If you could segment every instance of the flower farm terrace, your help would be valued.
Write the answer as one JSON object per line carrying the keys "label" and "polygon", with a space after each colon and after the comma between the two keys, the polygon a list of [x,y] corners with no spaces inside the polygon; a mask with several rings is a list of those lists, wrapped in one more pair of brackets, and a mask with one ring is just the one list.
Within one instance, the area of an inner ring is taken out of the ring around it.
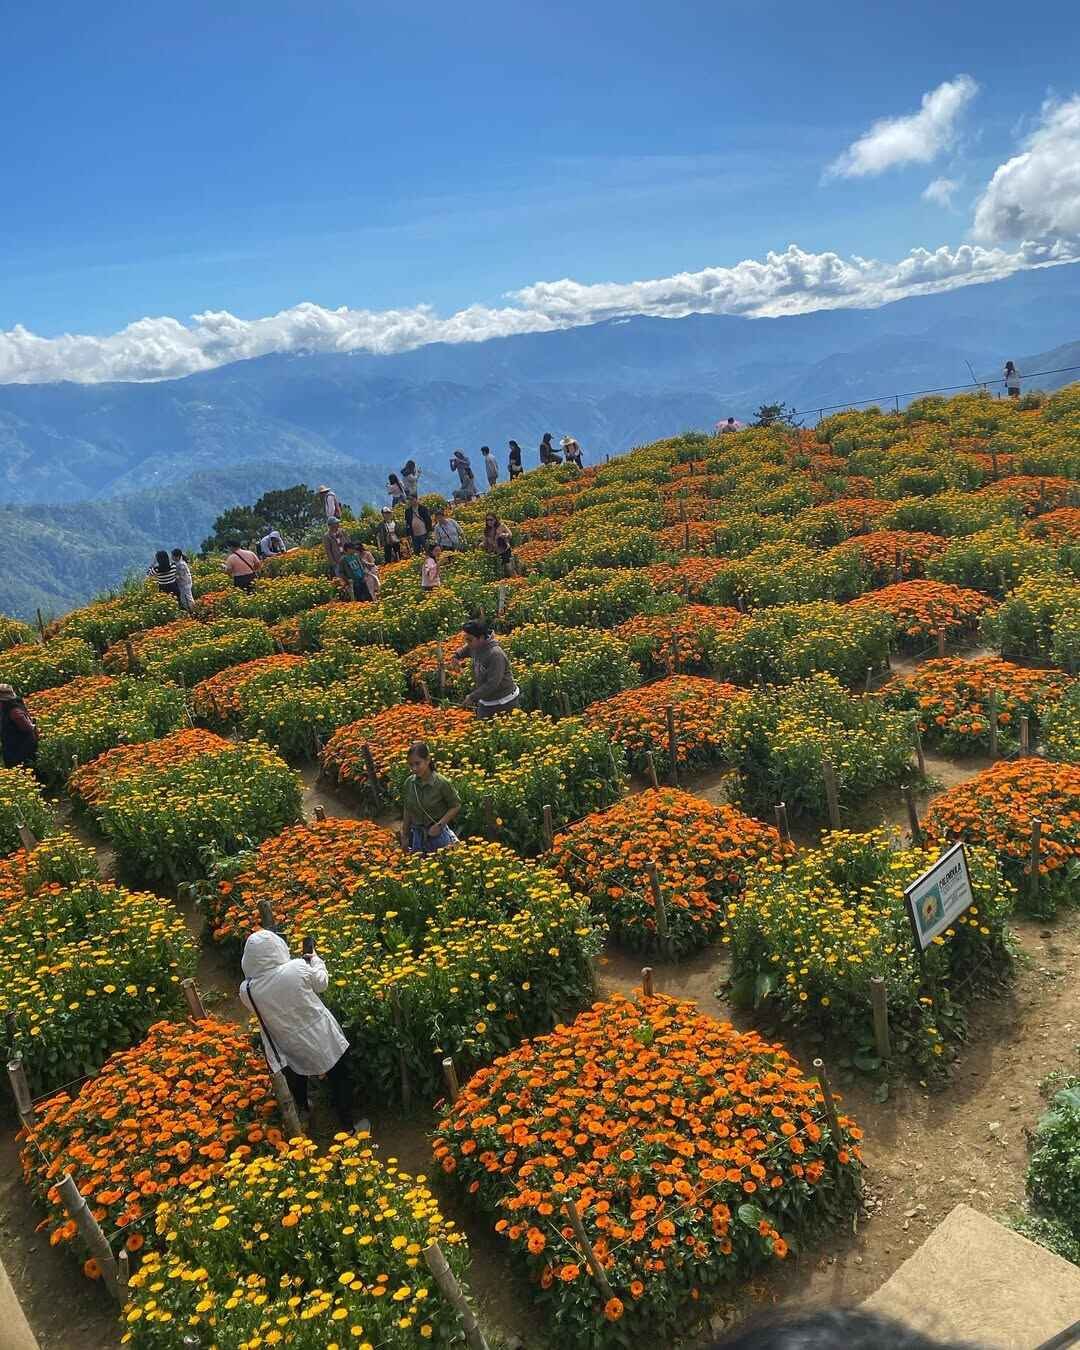
{"label": "flower farm terrace", "polygon": [[[533,1350],[707,1343],[715,1305],[736,1318],[763,1300],[864,1300],[959,1199],[997,1216],[1023,1199],[1041,1077],[1075,1068],[1080,915],[1080,385],[1014,402],[975,395],[835,414],[813,428],[751,427],[730,436],[681,435],[606,461],[533,470],[453,510],[471,548],[443,556],[443,586],[423,597],[415,557],[382,567],[379,602],[357,605],[330,575],[320,539],[274,560],[248,593],[223,585],[220,556],[197,559],[193,618],[144,580],[41,626],[0,618],[0,681],[15,685],[38,729],[36,762],[0,770],[0,934],[7,976],[0,997],[6,1041],[34,1102],[6,1119],[5,1260],[45,1350],[223,1350],[466,1347],[463,1321],[430,1272],[424,1250],[434,1238],[495,1348],[516,1334]],[[296,955],[309,937],[328,966],[325,1001],[346,1030],[358,1113],[373,1119],[372,1138],[332,1134],[321,1085],[303,1137],[290,1140],[256,1031],[237,995],[243,941],[271,921]],[[406,855],[398,835],[409,745],[423,739],[460,796],[456,847]],[[954,842],[963,841],[975,901],[918,958],[903,891]],[[520,711],[482,720],[461,702],[474,685],[460,626],[480,614],[493,623],[523,697]],[[111,1262],[85,1244],[57,1189],[68,1171],[132,1276],[119,1308],[110,1300]],[[515,576],[478,547],[488,511],[512,529]],[[374,544],[378,511],[346,516],[345,533]]]}

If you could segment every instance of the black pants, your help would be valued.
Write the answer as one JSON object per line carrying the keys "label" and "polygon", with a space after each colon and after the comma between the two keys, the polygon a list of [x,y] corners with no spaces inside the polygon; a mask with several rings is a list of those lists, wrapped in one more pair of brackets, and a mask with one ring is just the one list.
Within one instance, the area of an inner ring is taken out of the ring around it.
{"label": "black pants", "polygon": [[388,564],[394,561],[400,561],[401,557],[401,546],[400,541],[384,544],[384,563]]}
{"label": "black pants", "polygon": [[[335,1112],[343,1129],[351,1132],[354,1123],[352,1087],[350,1077],[350,1049],[346,1051],[325,1076]],[[286,1067],[285,1075],[298,1108],[304,1111],[309,1110],[309,1079]]]}
{"label": "black pants", "polygon": [[234,586],[245,591],[249,591],[253,588],[255,581],[255,573],[246,573],[248,574],[234,575],[232,579]]}

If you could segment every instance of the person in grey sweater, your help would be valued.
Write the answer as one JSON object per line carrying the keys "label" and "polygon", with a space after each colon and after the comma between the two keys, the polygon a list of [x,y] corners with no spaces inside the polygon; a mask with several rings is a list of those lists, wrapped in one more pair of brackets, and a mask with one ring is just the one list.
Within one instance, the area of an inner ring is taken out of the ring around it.
{"label": "person in grey sweater", "polygon": [[470,656],[475,687],[465,696],[464,705],[474,708],[478,717],[484,719],[512,711],[520,705],[521,696],[505,652],[493,636],[491,628],[482,620],[470,620],[462,626],[467,639],[465,646],[454,654],[455,661]]}

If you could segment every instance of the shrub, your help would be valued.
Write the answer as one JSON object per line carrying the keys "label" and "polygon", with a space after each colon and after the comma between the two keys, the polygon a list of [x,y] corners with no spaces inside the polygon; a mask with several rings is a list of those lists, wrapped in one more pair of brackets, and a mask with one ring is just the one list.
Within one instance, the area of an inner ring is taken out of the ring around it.
{"label": "shrub", "polygon": [[522,708],[555,715],[579,712],[593,702],[635,685],[639,678],[626,646],[617,636],[590,629],[570,629],[538,624],[515,629],[504,641],[522,696]]}
{"label": "shrub", "polygon": [[894,618],[899,645],[909,649],[921,646],[934,638],[939,629],[950,635],[972,629],[982,615],[995,606],[993,600],[980,592],[930,580],[915,580],[894,584],[866,594],[850,602],[852,609],[867,607],[881,611]]}
{"label": "shrub", "polygon": [[1004,502],[1017,515],[1035,516],[1064,507],[1077,505],[1080,498],[1080,486],[1068,478],[1052,476],[1030,475],[1017,475],[995,481],[982,488],[979,495]]}
{"label": "shrub", "polygon": [[1044,1208],[1064,1226],[1075,1242],[1080,1243],[1080,1083],[1072,1082],[1057,1092],[1052,1100],[1050,1110],[1039,1120],[1033,1139],[1033,1152],[1027,1176],[1027,1182],[1033,1201]]}
{"label": "shrub", "polygon": [[635,614],[668,612],[678,606],[675,597],[661,595],[643,572],[616,569],[582,568],[563,577],[560,581],[542,580],[517,590],[510,599],[505,616],[506,625],[511,628],[527,624],[548,623],[564,627],[610,628]]}
{"label": "shrub", "polygon": [[1080,764],[1080,684],[1073,683],[1059,702],[1050,707],[1044,714],[1042,728],[1045,753],[1051,759]]}
{"label": "shrub", "polygon": [[300,812],[301,781],[267,746],[253,742],[236,744],[203,730],[180,731],[158,741],[110,750],[73,774],[68,785],[74,799],[94,816],[96,823],[112,844],[121,863],[137,875],[176,882],[196,878],[204,872],[210,851],[232,853],[252,842],[258,842],[296,820]]}
{"label": "shrub", "polygon": [[0,921],[9,907],[20,903],[47,885],[53,884],[68,887],[81,880],[97,878],[98,874],[96,854],[66,832],[49,837],[30,850],[20,849],[0,860]]}
{"label": "shrub", "polygon": [[40,787],[31,770],[22,766],[9,769],[0,767],[0,855],[8,854],[21,846],[19,826],[25,824],[38,838],[49,833],[52,827],[52,815],[45,801]]}
{"label": "shrub", "polygon": [[732,949],[732,997],[744,1006],[764,1004],[800,1030],[833,1037],[860,1068],[870,1072],[880,1067],[874,1048],[869,980],[880,975],[885,981],[893,1054],[924,1072],[939,1066],[966,1029],[958,991],[972,980],[986,982],[1004,976],[1010,968],[1006,921],[1012,905],[1013,889],[1000,879],[992,853],[978,848],[967,851],[975,905],[925,951],[925,975],[914,945],[903,890],[936,861],[937,849],[904,846],[885,829],[863,833],[827,833],[820,849],[803,850],[784,868],[769,864],[751,874],[744,895],[729,906],[727,942]]}
{"label": "shrub", "polygon": [[545,556],[537,565],[537,570],[545,576],[559,578],[579,567],[636,568],[654,562],[660,551],[660,540],[651,528],[626,528],[621,524],[608,520],[606,524],[595,529],[579,530],[566,542]]}
{"label": "shrub", "polygon": [[5,651],[13,646],[26,645],[35,642],[37,635],[34,629],[29,625],[19,620],[0,614],[0,651]]}
{"label": "shrub", "polygon": [[[471,666],[468,662],[453,662],[451,657],[460,644],[452,638],[449,642],[438,640],[423,643],[402,655],[402,662],[410,687],[415,694],[422,695],[421,680],[427,687],[428,696],[434,699],[445,698],[460,702],[473,685]],[[440,684],[440,660],[443,677]]]}
{"label": "shrub", "polygon": [[[96,1070],[110,1053],[137,1040],[152,1022],[179,1005],[179,980],[194,973],[196,948],[180,915],[168,901],[89,878],[72,882],[47,881],[6,908],[0,918],[0,943],[6,975],[0,999],[0,1012],[15,1015],[15,1046],[23,1059],[34,1096]],[[34,884],[34,870],[29,871],[23,887]]]}
{"label": "shrub", "polygon": [[[1080,869],[1080,838],[1075,825],[1080,806],[1080,766],[1029,757],[1018,761],[1001,761],[932,799],[923,824],[928,838],[936,842],[961,840],[986,846],[995,853],[1006,876],[1019,888],[1019,906],[1039,915],[1052,915],[1058,904],[1075,901]],[[1033,886],[1030,870],[1033,819],[1041,819],[1041,847],[1037,889]]]}
{"label": "shrub", "polygon": [[[676,789],[649,790],[582,819],[556,838],[551,857],[554,867],[575,892],[587,895],[594,910],[603,916],[616,940],[637,951],[659,950],[665,955],[683,955],[716,940],[725,919],[725,902],[741,891],[747,872],[762,858],[782,859],[790,850],[776,831],[724,804],[719,806]],[[661,942],[657,929],[657,906],[650,888],[649,867],[655,863],[665,911],[668,942]]]}
{"label": "shrub", "polygon": [[720,678],[748,685],[758,681],[785,683],[821,672],[831,674],[847,686],[864,685],[868,671],[879,669],[887,660],[894,627],[891,616],[877,610],[821,601],[802,605],[783,605],[750,613],[741,623],[720,634],[713,644],[713,668]]}
{"label": "shrub", "polygon": [[1066,507],[1038,516],[1024,525],[1023,534],[1028,537],[1056,545],[1070,545],[1080,543],[1080,507]]}
{"label": "shrub", "polygon": [[910,675],[895,679],[882,691],[886,706],[917,711],[920,731],[930,741],[942,745],[949,753],[967,753],[990,748],[990,699],[996,694],[999,745],[1006,751],[1018,745],[1020,716],[1028,716],[1033,736],[1045,711],[1061,698],[1069,681],[1058,672],[1027,669],[1004,661],[969,662],[957,659],[925,661]]}
{"label": "shrub", "polygon": [[929,562],[926,571],[931,578],[980,591],[1001,598],[1014,588],[1022,577],[1033,572],[1053,572],[1057,563],[1057,549],[1024,537],[1013,523],[1004,523],[951,541],[945,550]]}
{"label": "shrub", "polygon": [[141,630],[168,623],[177,617],[178,607],[175,597],[161,592],[156,586],[147,585],[131,592],[124,592],[114,598],[96,602],[67,614],[54,626],[57,633],[67,639],[81,639],[102,652],[110,645]]}
{"label": "shrub", "polygon": [[248,683],[269,672],[297,671],[305,666],[305,658],[296,654],[276,653],[229,667],[195,685],[191,693],[191,706],[194,714],[214,730],[227,730],[235,725],[243,713],[242,696]]}
{"label": "shrub", "polygon": [[722,755],[739,769],[739,796],[750,809],[768,810],[783,801],[790,812],[824,815],[827,804],[823,765],[827,759],[834,766],[840,803],[856,803],[875,787],[901,781],[908,773],[913,744],[911,715],[885,710],[876,699],[851,695],[830,675],[820,674],[785,687],[754,692],[724,705],[718,740]]}
{"label": "shrub", "polygon": [[866,580],[858,551],[843,547],[824,551],[788,540],[776,540],[762,545],[742,559],[730,562],[718,579],[711,597],[715,603],[733,604],[741,598],[750,607],[803,603],[818,600],[846,601],[866,589]]}
{"label": "shrub", "polygon": [[95,653],[88,643],[76,638],[55,638],[47,643],[31,643],[11,646],[0,652],[0,683],[8,683],[23,697],[41,690],[55,687],[92,672],[95,666]]}
{"label": "shrub", "polygon": [[353,602],[327,605],[303,613],[299,619],[298,628],[303,647],[308,650],[339,640],[361,645],[386,645],[401,653],[424,642],[457,633],[470,615],[468,608],[448,587],[442,587],[429,597],[421,598],[418,593],[392,604],[387,601],[358,604]]}
{"label": "shrub", "polygon": [[1058,575],[1034,575],[1027,577],[1007,596],[997,611],[985,616],[982,625],[982,635],[1006,657],[1024,656],[1076,665],[1080,662],[1080,639],[1073,643],[1071,639],[1080,620],[1080,585],[1075,578]]}
{"label": "shrub", "polygon": [[[209,1018],[195,1023],[159,1021],[139,1044],[114,1056],[73,1096],[63,1091],[38,1108],[33,1135],[38,1148],[24,1147],[21,1156],[23,1177],[48,1215],[44,1223],[51,1246],[78,1242],[78,1232],[57,1191],[55,1178],[70,1173],[110,1241],[125,1231],[127,1251],[138,1252],[153,1238],[153,1217],[158,1205],[176,1190],[202,1186],[219,1172],[230,1155],[250,1156],[283,1144],[266,1062],[242,1026]],[[88,1260],[83,1270],[93,1277],[99,1274],[96,1261]]]}
{"label": "shrub", "polygon": [[[727,559],[685,556],[675,564],[659,563],[644,569],[643,574],[659,593],[679,593],[686,602],[707,604],[717,606],[724,603],[729,590],[726,580],[730,564]],[[671,612],[665,609],[638,612]]]}
{"label": "shrub", "polygon": [[[925,576],[929,562],[946,547],[946,540],[926,532],[898,530],[877,530],[853,538],[848,546],[860,555],[864,567],[874,582],[878,584]],[[897,579],[896,572],[898,564],[901,576]]]}
{"label": "shrub", "polygon": [[282,1155],[251,1158],[233,1155],[209,1187],[190,1189],[166,1200],[156,1220],[162,1250],[151,1252],[131,1281],[123,1341],[135,1350],[174,1350],[179,1326],[222,1347],[277,1345],[307,1350],[353,1345],[360,1347],[462,1346],[460,1318],[434,1286],[421,1265],[421,1252],[437,1240],[460,1282],[464,1282],[468,1258],[463,1236],[442,1218],[436,1200],[422,1181],[398,1169],[395,1158],[380,1162],[363,1138],[339,1138],[324,1155],[308,1140],[294,1140]]}
{"label": "shrub", "polygon": [[729,607],[688,604],[668,614],[632,616],[615,630],[616,637],[627,644],[631,659],[637,663],[647,678],[682,672],[702,673],[713,668],[716,635],[733,630],[743,620],[738,611]]}
{"label": "shrub", "polygon": [[130,654],[135,654],[135,669],[158,679],[193,684],[233,665],[272,653],[276,647],[266,625],[259,620],[228,618],[201,624],[185,618],[141,634],[130,640],[131,653],[126,642],[114,645],[105,652],[103,663],[106,669],[115,673],[131,672]]}
{"label": "shrub", "polygon": [[38,692],[27,699],[28,710],[37,723],[40,738],[35,768],[50,785],[62,782],[78,762],[84,763],[118,744],[148,741],[180,728],[186,716],[183,693],[177,686],[125,676],[117,678],[102,675],[80,677],[63,686]]}
{"label": "shrub", "polygon": [[720,711],[724,702],[742,694],[734,686],[691,675],[677,675],[614,696],[586,708],[584,719],[622,747],[633,770],[642,770],[646,764],[646,755],[652,752],[658,773],[666,772],[670,767],[667,708],[674,708],[677,739],[677,758],[679,767],[696,767],[720,762],[724,756],[719,734]]}
{"label": "shrub", "polygon": [[200,618],[220,619],[227,617],[257,619],[269,624],[339,598],[339,588],[335,581],[325,576],[294,575],[259,577],[249,592],[232,586],[227,590],[209,593],[197,602],[196,610]]}
{"label": "shrub", "polygon": [[405,761],[409,747],[417,740],[437,742],[442,738],[472,728],[476,720],[474,712],[461,708],[402,703],[387,708],[369,717],[338,729],[328,741],[322,760],[323,770],[337,782],[369,797],[372,791],[364,748],[370,749],[382,794],[389,792],[389,777],[392,767]]}
{"label": "shrub", "polygon": [[[642,1338],[668,1342],[705,1301],[787,1255],[790,1245],[852,1208],[858,1185],[861,1133],[847,1116],[840,1116],[841,1139],[831,1137],[817,1087],[782,1048],[699,1013],[694,1004],[663,997],[634,1003],[617,995],[535,1042],[526,1042],[474,1077],[437,1128],[435,1151],[441,1165],[489,1216],[536,1288],[535,1299],[549,1316],[558,1345],[588,1347],[624,1346]],[[561,1210],[564,1202],[575,1204],[614,1293],[605,1305]]]}

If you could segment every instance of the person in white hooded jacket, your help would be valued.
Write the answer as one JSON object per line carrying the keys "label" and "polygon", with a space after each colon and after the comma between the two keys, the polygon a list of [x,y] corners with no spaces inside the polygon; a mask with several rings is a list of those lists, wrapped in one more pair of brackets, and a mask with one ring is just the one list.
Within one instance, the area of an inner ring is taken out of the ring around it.
{"label": "person in white hooded jacket", "polygon": [[245,978],[238,991],[243,1004],[256,1015],[260,1025],[266,1056],[272,1072],[283,1068],[299,1110],[309,1110],[308,1078],[325,1075],[336,1112],[346,1132],[370,1132],[370,1121],[354,1119],[349,1064],[349,1043],[337,1021],[319,997],[329,984],[326,965],[314,951],[292,959],[286,942],[275,932],[260,928],[246,939],[241,965]]}

